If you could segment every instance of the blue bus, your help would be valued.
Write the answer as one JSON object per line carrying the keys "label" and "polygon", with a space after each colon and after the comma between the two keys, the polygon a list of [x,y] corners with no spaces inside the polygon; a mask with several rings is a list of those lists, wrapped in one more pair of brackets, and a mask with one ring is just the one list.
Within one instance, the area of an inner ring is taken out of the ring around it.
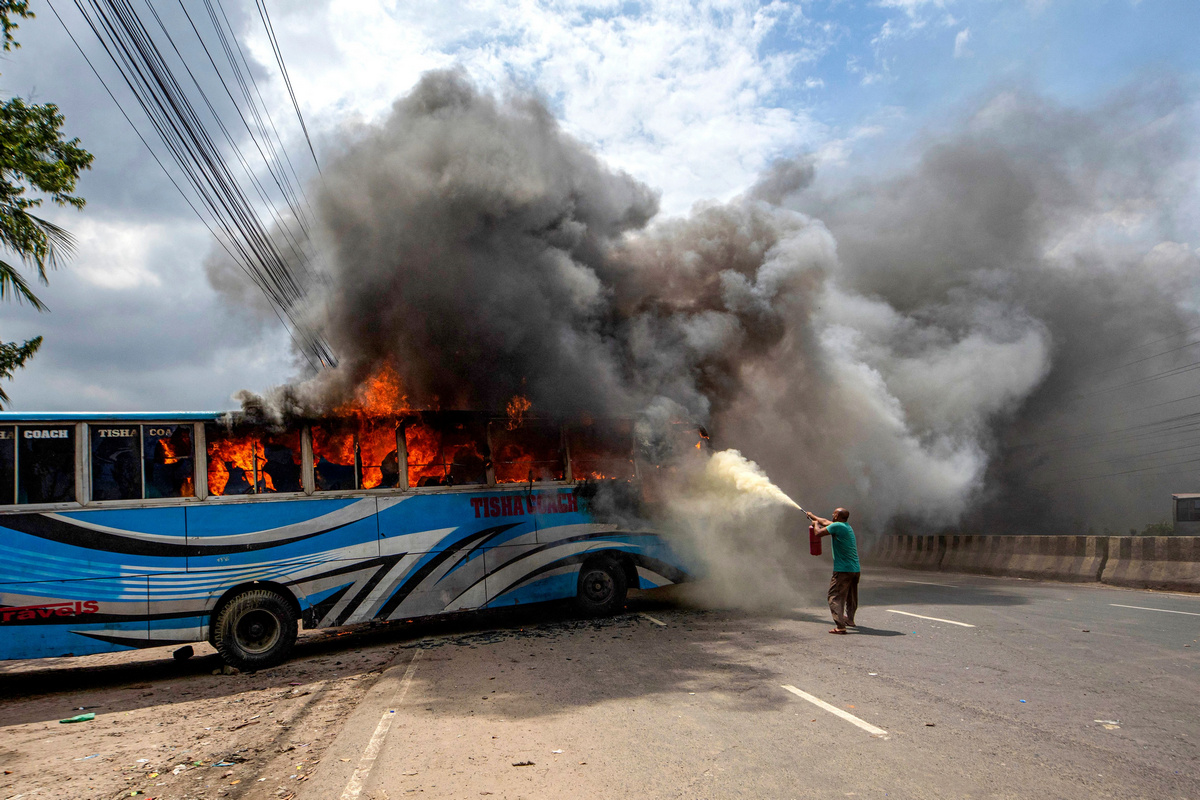
{"label": "blue bus", "polygon": [[572,598],[586,614],[610,613],[623,606],[628,588],[652,588],[682,581],[689,575],[679,550],[639,521],[644,464],[636,454],[628,420],[588,420],[575,424],[444,411],[407,413],[395,418],[358,416],[273,424],[239,413],[0,413],[0,659],[80,655],[209,640],[229,665],[245,670],[266,668],[287,658],[300,622],[307,628],[382,621]]}

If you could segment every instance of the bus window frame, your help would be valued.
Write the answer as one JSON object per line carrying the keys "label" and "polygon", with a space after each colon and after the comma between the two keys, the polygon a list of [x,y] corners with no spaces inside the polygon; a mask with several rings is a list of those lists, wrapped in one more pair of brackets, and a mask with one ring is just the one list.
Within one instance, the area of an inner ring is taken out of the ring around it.
{"label": "bus window frame", "polygon": [[[486,483],[417,487],[408,485],[408,459],[405,420],[401,414],[396,416],[397,459],[400,463],[400,485],[396,487],[326,491],[316,491],[313,463],[312,426],[321,421],[306,421],[299,424],[301,463],[301,491],[296,492],[214,496],[208,492],[208,461],[206,425],[221,422],[221,417],[204,417],[188,420],[155,418],[130,420],[130,424],[145,426],[192,424],[194,496],[189,497],[132,499],[102,501],[91,498],[91,427],[114,425],[118,420],[95,419],[90,421],[42,419],[5,421],[16,431],[21,425],[74,425],[76,500],[56,503],[0,505],[0,513],[19,513],[78,510],[84,508],[137,508],[168,507],[200,503],[216,504],[260,502],[284,502],[306,498],[388,497],[420,494],[463,493],[528,489],[529,482],[497,484],[491,458],[490,422],[509,422],[507,417],[483,416],[488,451]],[[574,480],[568,429],[572,422],[557,422],[563,450],[564,470],[562,480],[535,481],[535,487],[569,487],[582,482]],[[635,467],[635,482],[641,479],[642,467],[635,441],[631,441]],[[19,449],[14,441],[14,472],[19,475]]]}
{"label": "bus window frame", "polygon": [[[631,417],[602,417],[593,419],[595,423],[630,420],[630,431],[628,439],[629,457],[633,472],[632,477],[617,479],[640,483],[643,471],[642,460],[639,456],[636,435],[636,422]],[[569,483],[576,484],[588,482],[586,478],[574,479],[574,464],[571,451],[571,431],[582,426],[578,420],[561,424],[564,450],[566,454],[567,464],[566,476]]]}
{"label": "bus window frame", "polygon": [[[140,420],[128,424],[149,427],[157,425],[172,426],[191,425],[193,437],[193,496],[182,497],[149,498],[118,500],[94,500],[91,495],[91,457],[90,438],[92,426],[112,426],[115,421],[78,423],[83,434],[88,437],[88,445],[82,448],[82,453],[77,452],[77,465],[87,471],[83,483],[87,493],[77,506],[89,508],[141,508],[173,506],[183,503],[195,503],[205,499],[201,492],[207,492],[207,472],[201,478],[197,471],[201,467],[200,448],[204,446],[203,430],[205,422],[170,420]],[[144,437],[139,434],[139,451],[144,445]],[[143,494],[145,493],[144,474],[145,468],[143,452]],[[205,468],[207,463],[205,458],[203,464]]]}
{"label": "bus window frame", "polygon": [[[564,487],[573,485],[571,462],[565,423],[559,422],[555,424],[558,430],[560,451],[563,455],[563,480],[541,480],[532,482],[533,487]],[[509,487],[530,487],[530,481],[497,483],[495,478],[494,457],[494,449],[491,435],[493,422],[501,422],[508,424],[513,421],[510,417],[491,416],[486,418],[485,423],[487,434],[487,443],[489,451],[488,481],[487,485],[491,488],[503,490]],[[536,417],[526,417],[517,424],[523,424],[528,422],[555,421]]]}
{"label": "bus window frame", "polygon": [[[208,458],[206,437],[202,437],[204,442],[203,469],[204,467],[205,502],[217,503],[259,501],[266,501],[273,497],[283,500],[293,500],[317,495],[306,491],[305,473],[310,472],[311,468],[303,462],[305,430],[309,427],[307,422],[301,424],[299,430],[300,452],[302,461],[300,465],[301,471],[301,490],[296,492],[258,492],[234,495],[213,495],[208,493],[207,477],[208,473]],[[197,423],[202,430],[209,424],[223,424],[223,420],[219,418],[212,420],[207,420]]]}
{"label": "bus window frame", "polygon": [[[407,445],[404,436],[404,418],[398,414],[393,419],[397,458],[400,471],[400,485],[396,487],[381,487],[334,490],[317,490],[315,486],[315,470],[314,457],[315,453],[312,442],[312,427],[323,423],[319,420],[306,422],[303,427],[302,444],[307,440],[307,448],[302,481],[305,485],[305,495],[317,498],[369,497],[389,496],[409,493],[416,490],[408,486],[407,467]],[[360,457],[356,455],[356,481],[362,481]],[[423,487],[448,489],[449,487]],[[474,484],[476,488],[483,484]]]}

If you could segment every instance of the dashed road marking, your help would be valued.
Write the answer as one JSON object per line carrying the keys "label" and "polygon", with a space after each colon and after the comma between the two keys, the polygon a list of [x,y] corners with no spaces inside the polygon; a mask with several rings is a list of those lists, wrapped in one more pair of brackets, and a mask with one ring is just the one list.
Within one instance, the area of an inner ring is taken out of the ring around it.
{"label": "dashed road marking", "polygon": [[382,747],[385,738],[395,717],[396,708],[402,703],[411,685],[417,660],[423,651],[417,648],[407,668],[399,686],[388,707],[384,712],[375,730],[365,748],[361,759],[340,797],[343,800],[356,800],[360,795],[366,780]]}
{"label": "dashed road marking", "polygon": [[888,737],[888,732],[853,715],[791,685],[782,685],[782,688],[830,713],[835,715],[878,737]]}
{"label": "dashed road marking", "polygon": [[1154,611],[1177,614],[1196,616],[1200,616],[1200,613],[1170,610],[1166,609],[1155,608],[1118,604],[1110,604],[1110,606],[1132,609]]}
{"label": "dashed road marking", "polygon": [[666,623],[656,618],[644,613],[640,613],[639,616],[661,627],[667,627]]}
{"label": "dashed road marking", "polygon": [[976,627],[975,625],[956,621],[928,616],[898,610],[888,609],[889,613],[895,613],[918,618],[928,620],[940,622],[970,628]]}

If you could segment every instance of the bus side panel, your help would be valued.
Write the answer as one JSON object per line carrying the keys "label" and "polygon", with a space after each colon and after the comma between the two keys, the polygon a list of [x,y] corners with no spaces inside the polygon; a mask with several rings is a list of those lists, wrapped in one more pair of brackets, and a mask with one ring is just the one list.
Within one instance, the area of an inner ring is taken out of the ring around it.
{"label": "bus side panel", "polygon": [[0,583],[121,577],[184,570],[186,563],[185,517],[183,508],[143,508],[99,510],[57,513],[32,513],[0,515]]}
{"label": "bus side panel", "polygon": [[0,585],[0,649],[0,659],[59,657],[85,655],[144,647],[148,639],[146,578],[137,578],[60,581]]}
{"label": "bus side panel", "polygon": [[499,548],[494,555],[498,557],[488,567],[489,608],[569,598],[576,596],[579,570],[585,561],[602,552],[614,553],[633,565],[637,580],[630,583],[630,589],[649,589],[684,581],[689,578],[685,563],[663,538],[654,533],[619,530],[616,523],[596,522],[583,504],[576,507],[574,499],[561,492],[551,493],[539,500],[535,496],[538,547],[524,550]]}
{"label": "bus side panel", "polygon": [[478,608],[486,602],[485,552],[501,543],[524,537],[533,542],[536,530],[529,515],[510,515],[503,520],[487,512],[488,498],[496,496],[498,509],[500,492],[449,492],[442,494],[419,494],[390,505],[381,501],[380,522],[382,552],[397,560],[394,567],[379,584],[379,589],[362,603],[354,618],[391,620]]}
{"label": "bus side panel", "polygon": [[0,608],[0,654],[7,658],[30,657],[31,652],[59,655],[103,652],[148,645],[148,579],[159,580],[182,574],[187,561],[183,508],[128,508],[56,513],[7,514],[0,517],[0,582],[9,586],[0,596],[0,604],[8,606],[34,606],[39,617],[53,607],[53,622],[18,631],[8,626],[16,620],[29,627],[31,619],[18,620],[20,613],[10,613],[8,625]]}
{"label": "bus side panel", "polygon": [[221,596],[231,587],[254,581],[270,581],[287,587],[298,599],[304,619],[311,624],[313,602],[308,597],[310,590],[319,601],[325,598],[328,580],[337,578],[353,562],[368,562],[379,559],[379,538],[376,497],[358,498],[312,498],[189,506],[187,510],[188,547],[188,584],[155,599],[187,602],[201,617],[210,614]]}

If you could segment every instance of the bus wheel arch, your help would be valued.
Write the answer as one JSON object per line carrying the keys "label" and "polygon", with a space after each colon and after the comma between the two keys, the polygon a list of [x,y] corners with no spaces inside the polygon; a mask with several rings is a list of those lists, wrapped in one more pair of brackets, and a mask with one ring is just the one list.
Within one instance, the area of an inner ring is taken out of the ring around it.
{"label": "bus wheel arch", "polygon": [[582,564],[579,570],[575,603],[580,612],[589,616],[605,616],[618,612],[624,605],[628,588],[637,584],[630,579],[631,570],[636,579],[636,569],[629,558],[623,553],[611,551],[602,551],[588,557]]}
{"label": "bus wheel arch", "polygon": [[244,671],[258,670],[277,665],[287,658],[296,640],[300,608],[296,598],[285,587],[268,582],[252,582],[233,587],[224,593],[214,608],[210,620],[209,639],[227,664]]}

